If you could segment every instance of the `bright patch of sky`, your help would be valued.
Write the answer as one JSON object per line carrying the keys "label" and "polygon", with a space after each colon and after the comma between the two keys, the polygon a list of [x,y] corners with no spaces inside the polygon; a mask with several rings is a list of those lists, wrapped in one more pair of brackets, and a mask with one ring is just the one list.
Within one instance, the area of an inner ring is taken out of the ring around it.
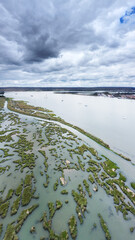
{"label": "bright patch of sky", "polygon": [[131,19],[132,23],[134,23],[135,25],[135,7],[132,7],[131,9],[125,12],[125,15],[120,18],[120,22],[123,23],[128,23]]}

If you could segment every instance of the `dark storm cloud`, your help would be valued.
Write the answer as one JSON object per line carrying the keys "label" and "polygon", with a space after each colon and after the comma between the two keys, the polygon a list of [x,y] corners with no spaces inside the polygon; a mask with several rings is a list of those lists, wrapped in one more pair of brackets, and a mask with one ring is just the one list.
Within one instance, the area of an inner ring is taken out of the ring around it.
{"label": "dark storm cloud", "polygon": [[[62,49],[71,49],[77,46],[83,45],[87,45],[91,43],[96,42],[101,45],[104,44],[104,37],[99,34],[99,36],[96,36],[92,27],[87,27],[88,23],[93,20],[93,10],[92,1],[88,2],[85,6],[82,1],[65,1],[65,3],[62,1],[32,0],[34,1],[26,0],[2,0],[0,6],[0,18],[1,36],[3,36],[7,42],[2,48],[9,48],[9,51],[7,51],[5,58],[3,56],[3,62],[13,64],[17,64],[17,62],[21,62],[23,64],[26,62],[30,63],[35,62],[40,62],[45,59],[58,57],[59,54]],[[15,52],[11,51],[10,40],[16,47]],[[108,5],[107,1],[103,1],[106,8],[107,4]],[[15,56],[19,54],[19,58]],[[96,8],[94,14],[97,11]]]}
{"label": "dark storm cloud", "polygon": [[[38,1],[33,1],[33,3],[30,1],[10,1],[10,5],[6,5],[8,1],[3,1],[3,4],[0,5],[1,21],[0,20],[1,34],[3,38],[1,41],[3,48],[4,53],[7,47],[8,49],[5,59],[2,53],[3,62],[5,61],[6,63],[15,64],[20,61],[22,64],[26,62],[39,62],[45,59],[52,57],[57,57],[59,52],[57,41],[53,35],[53,34],[49,28],[50,24],[46,18],[46,12],[44,12],[45,16],[43,14],[43,10],[38,12],[38,8],[36,8]],[[11,51],[12,46],[10,45],[12,40],[12,45],[16,45],[15,52]],[[18,55],[19,52],[20,58],[16,58],[15,54]],[[14,9],[12,4],[16,2],[16,5]],[[16,60],[14,62],[14,57]],[[21,3],[24,2],[24,5]]]}
{"label": "dark storm cloud", "polygon": [[35,37],[35,35],[32,35],[31,38],[33,39],[27,39],[27,42],[25,46],[24,59],[25,61],[30,62],[39,62],[44,60],[45,59],[53,57],[57,57],[59,52],[57,46],[57,40],[53,39],[52,40],[48,34],[44,35],[46,34],[42,35],[40,35]]}

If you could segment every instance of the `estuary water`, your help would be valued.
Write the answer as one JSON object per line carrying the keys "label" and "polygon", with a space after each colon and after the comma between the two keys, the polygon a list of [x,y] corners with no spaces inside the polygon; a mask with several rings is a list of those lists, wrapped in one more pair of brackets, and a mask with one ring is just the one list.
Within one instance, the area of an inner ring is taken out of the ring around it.
{"label": "estuary water", "polygon": [[133,100],[112,98],[102,97],[96,97],[80,95],[66,94],[59,94],[51,92],[10,92],[5,94],[6,97],[11,97],[17,100],[24,100],[35,106],[39,106],[53,110],[56,115],[61,117],[66,121],[70,123],[80,127],[90,133],[100,138],[104,141],[109,144],[112,149],[132,159],[133,162],[135,162],[134,138],[135,134],[135,126],[134,128],[135,120],[135,101]]}
{"label": "estuary water", "polygon": [[[102,138],[105,142],[109,143],[110,147],[127,156],[132,158],[132,163],[135,159],[134,146],[134,129],[135,111],[134,113],[135,102],[127,100],[105,98],[101,97],[93,97],[78,95],[70,95],[56,94],[52,92],[13,92],[5,93],[6,97],[11,97],[14,99],[28,101],[29,104],[46,108],[53,110],[56,115],[73,124],[80,127],[98,137]],[[66,196],[60,194],[63,187],[59,184],[57,191],[53,191],[53,187],[56,180],[60,178],[61,172],[55,170],[57,164],[61,163],[60,159],[65,160],[76,161],[76,156],[73,156],[73,160],[69,158],[68,148],[70,147],[63,138],[63,142],[57,140],[57,148],[58,158],[49,151],[50,146],[46,146],[45,150],[48,157],[48,165],[49,185],[46,189],[44,185],[46,178],[46,173],[42,176],[40,171],[44,171],[44,157],[38,151],[41,147],[38,141],[40,137],[34,138],[34,134],[39,134],[41,129],[42,134],[41,139],[46,139],[48,122],[43,126],[45,121],[38,118],[16,113],[20,120],[21,121],[12,126],[11,119],[8,117],[2,124],[3,129],[7,128],[9,130],[16,127],[23,135],[24,126],[26,131],[28,140],[33,142],[33,152],[36,157],[36,164],[33,172],[36,179],[35,185],[36,189],[36,196],[39,196],[39,199],[32,199],[28,207],[32,204],[38,203],[39,207],[28,217],[18,235],[20,240],[27,239],[31,240],[38,239],[49,239],[48,232],[44,230],[40,221],[41,217],[45,211],[49,214],[48,209],[48,202],[54,202],[59,199],[63,204],[63,208],[56,212],[52,222],[52,228],[58,235],[64,230],[68,231],[68,227],[67,223],[69,219],[75,212],[76,204],[71,194],[73,189],[77,190],[78,184],[83,182],[84,179],[88,179],[88,171],[78,171],[65,169],[64,173],[67,184],[64,188],[70,193]],[[112,240],[121,240],[134,239],[134,233],[130,233],[130,227],[134,226],[134,216],[129,213],[128,220],[124,220],[121,211],[117,212],[114,206],[113,199],[109,194],[108,196],[100,185],[97,193],[93,190],[93,186],[90,182],[90,189],[92,193],[92,199],[86,194],[88,204],[84,222],[81,226],[78,221],[77,240],[87,239],[96,240],[105,240],[105,235],[101,228],[97,213],[101,213],[109,228]],[[131,162],[126,161],[117,155],[88,138],[74,129],[59,123],[55,122],[54,123],[66,128],[77,136],[77,142],[83,144],[93,147],[98,151],[99,158],[104,155],[118,165],[118,174],[121,172],[126,178],[126,185],[131,188],[130,183],[134,181],[135,177],[134,167]],[[5,198],[9,188],[16,189],[21,180],[29,171],[28,167],[20,175],[20,171],[16,171],[14,161],[19,159],[17,153],[9,145],[9,153],[15,153],[8,162],[11,167],[9,171],[0,176],[0,189],[2,190],[5,185],[6,188],[2,198]],[[4,231],[6,231],[6,226],[18,217],[24,207],[20,206],[19,210],[15,216],[10,216],[9,210],[6,218],[2,220]],[[7,108],[7,102],[3,110],[8,114],[12,114]],[[32,234],[30,232],[31,226],[35,226],[36,232]],[[88,168],[87,158],[80,158]],[[59,135],[54,135],[54,139],[59,140]],[[17,142],[17,136],[13,135],[15,142]],[[14,195],[10,205],[12,205],[15,199]],[[65,148],[60,148],[60,144],[64,144]],[[1,143],[0,147],[4,147],[5,143]],[[69,202],[67,206],[65,202],[67,198]],[[3,159],[3,154],[1,150],[1,160]],[[92,159],[96,161],[96,157],[92,156]],[[96,229],[92,226],[96,222]],[[1,162],[2,166],[8,164]],[[76,147],[75,142],[72,148]],[[56,146],[52,144],[51,148]],[[125,197],[126,201],[130,200]],[[47,121],[50,123],[53,121]],[[42,146],[42,150],[45,148]]]}

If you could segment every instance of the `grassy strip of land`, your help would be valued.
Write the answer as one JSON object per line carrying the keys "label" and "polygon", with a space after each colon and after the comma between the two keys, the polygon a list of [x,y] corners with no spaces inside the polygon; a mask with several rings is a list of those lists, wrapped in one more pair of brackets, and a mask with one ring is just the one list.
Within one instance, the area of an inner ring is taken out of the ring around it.
{"label": "grassy strip of land", "polygon": [[105,234],[105,236],[107,240],[111,240],[111,235],[110,234],[106,223],[101,215],[102,214],[98,214],[98,215],[100,219],[100,223],[103,230]]}
{"label": "grassy strip of land", "polygon": [[79,193],[74,190],[72,190],[72,195],[77,205],[76,208],[76,212],[78,216],[78,218],[81,224],[83,223],[83,218],[85,217],[84,214],[86,210],[87,204],[87,198],[85,196],[85,191],[84,193],[83,188],[81,184],[80,185],[79,183],[78,188]]}
{"label": "grassy strip of land", "polygon": [[13,204],[11,208],[11,215],[15,215],[17,212],[19,208],[20,202],[20,198],[21,200],[20,195],[13,203]]}
{"label": "grassy strip of land", "polygon": [[120,168],[116,165],[116,164],[106,157],[104,156],[106,159],[107,160],[102,163],[101,164],[101,165],[106,173],[111,177],[113,178],[117,176],[116,170]]}
{"label": "grassy strip of land", "polygon": [[135,191],[135,182],[131,182],[131,186]]}
{"label": "grassy strip of land", "polygon": [[1,236],[3,229],[3,224],[0,224],[0,236]]}
{"label": "grassy strip of land", "polygon": [[4,106],[5,101],[5,97],[0,97],[0,108],[1,110]]}
{"label": "grassy strip of land", "polygon": [[69,222],[68,223],[70,232],[72,239],[76,239],[77,235],[77,222],[75,216],[72,216],[69,220]]}

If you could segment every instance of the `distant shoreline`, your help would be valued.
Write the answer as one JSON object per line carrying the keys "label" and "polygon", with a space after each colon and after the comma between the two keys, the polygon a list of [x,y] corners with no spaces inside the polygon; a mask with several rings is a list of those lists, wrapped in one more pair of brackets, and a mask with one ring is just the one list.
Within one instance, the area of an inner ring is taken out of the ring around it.
{"label": "distant shoreline", "polygon": [[135,93],[135,87],[0,87],[0,91],[6,91],[4,92],[13,91],[52,91],[65,92],[69,93],[67,92],[88,92],[97,91],[97,92],[101,91],[106,92],[104,91],[115,92],[128,92]]}
{"label": "distant shoreline", "polygon": [[0,90],[1,93],[5,92],[9,92],[32,91],[48,91],[53,92],[57,94],[72,94],[76,95],[95,96],[100,96],[107,97],[124,99],[128,99],[135,100],[135,87],[2,87]]}
{"label": "distant shoreline", "polygon": [[110,91],[105,92],[99,91],[101,92],[96,91],[90,92],[72,92],[68,91],[70,92],[56,92],[54,93],[61,94],[71,94],[78,95],[91,96],[98,97],[96,96],[101,97],[106,97],[115,98],[124,99],[128,99],[135,100],[135,92],[110,92],[112,91],[108,92]]}

